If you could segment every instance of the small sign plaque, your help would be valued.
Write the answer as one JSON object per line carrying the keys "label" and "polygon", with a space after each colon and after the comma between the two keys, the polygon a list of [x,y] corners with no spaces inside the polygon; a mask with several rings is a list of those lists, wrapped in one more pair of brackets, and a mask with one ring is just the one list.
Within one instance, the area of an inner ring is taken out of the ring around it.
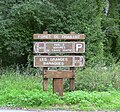
{"label": "small sign plaque", "polygon": [[84,57],[82,56],[34,56],[34,67],[83,67],[85,62]]}
{"label": "small sign plaque", "polygon": [[33,39],[48,40],[78,40],[85,39],[85,35],[83,34],[34,34],[33,37]]}
{"label": "small sign plaque", "polygon": [[85,43],[83,42],[35,42],[34,45],[34,53],[84,53],[85,51]]}

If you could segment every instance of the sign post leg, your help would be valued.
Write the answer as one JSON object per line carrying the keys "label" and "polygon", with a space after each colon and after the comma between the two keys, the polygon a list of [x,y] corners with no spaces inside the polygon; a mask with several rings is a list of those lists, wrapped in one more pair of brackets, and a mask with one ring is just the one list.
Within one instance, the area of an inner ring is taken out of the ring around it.
{"label": "sign post leg", "polygon": [[48,78],[43,78],[43,90],[46,91],[48,90]]}
{"label": "sign post leg", "polygon": [[[48,90],[48,78],[44,78],[44,75],[43,78],[43,90],[46,91]],[[43,70],[44,73],[42,74],[45,75],[45,70],[49,69],[46,67],[44,67]]]}
{"label": "sign post leg", "polygon": [[70,90],[73,91],[74,91],[75,86],[74,85],[74,78],[71,78],[70,81]]}
{"label": "sign post leg", "polygon": [[[75,67],[70,67],[70,70],[72,70],[72,78],[70,78],[70,89],[72,92],[75,88],[74,81],[75,83]],[[70,34],[75,34],[75,32],[70,32]],[[72,53],[71,55],[73,55]]]}
{"label": "sign post leg", "polygon": [[58,94],[59,96],[63,96],[63,78],[53,78],[53,92]]}
{"label": "sign post leg", "polygon": [[72,74],[73,76],[72,77],[74,78],[70,78],[70,89],[72,92],[75,88],[74,81],[75,83],[75,69],[76,68],[72,67],[69,69],[72,70]]}

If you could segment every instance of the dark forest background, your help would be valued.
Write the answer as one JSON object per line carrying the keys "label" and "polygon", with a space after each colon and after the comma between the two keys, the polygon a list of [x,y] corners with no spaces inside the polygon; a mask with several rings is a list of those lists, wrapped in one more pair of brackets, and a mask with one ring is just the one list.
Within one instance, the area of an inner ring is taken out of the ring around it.
{"label": "dark forest background", "polygon": [[4,67],[5,66],[20,64],[26,65],[29,60],[32,64],[33,48],[32,49],[33,44],[33,34],[40,33],[47,31],[52,34],[59,33],[57,34],[69,33],[72,31],[78,33],[84,33],[86,36],[85,43],[86,41],[86,54],[85,52],[86,60],[86,66],[94,66],[97,64],[110,65],[113,63],[118,63],[120,60],[120,0],[0,0],[0,65]]}

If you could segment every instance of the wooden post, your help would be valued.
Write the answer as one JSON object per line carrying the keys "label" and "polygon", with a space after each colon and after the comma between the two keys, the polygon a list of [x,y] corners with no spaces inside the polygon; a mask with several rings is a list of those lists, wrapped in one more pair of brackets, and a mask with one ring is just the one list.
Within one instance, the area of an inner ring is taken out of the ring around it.
{"label": "wooden post", "polygon": [[74,78],[70,78],[70,89],[72,92],[75,88],[74,81],[75,83],[75,67],[70,67],[70,70],[72,70],[72,74],[73,76],[72,77]]}
{"label": "wooden post", "polygon": [[[74,78],[70,78],[70,89],[72,92],[75,88],[74,81],[75,83],[75,67],[70,67],[70,70],[72,70],[72,77]],[[75,32],[70,32],[70,34],[75,34]],[[72,53],[71,55],[73,55]]]}
{"label": "wooden post", "polygon": [[48,31],[43,31],[43,34],[48,34]]}
{"label": "wooden post", "polygon": [[53,92],[58,94],[59,96],[63,96],[63,78],[53,78]]}
{"label": "wooden post", "polygon": [[47,69],[48,71],[48,67],[44,67],[43,70],[43,90],[46,91],[48,90],[48,78],[44,78],[45,72]]}
{"label": "wooden post", "polygon": [[[44,78],[44,75],[43,77],[43,90],[46,91],[48,90],[48,78]],[[48,70],[48,67],[44,67],[43,70],[43,76],[45,73],[45,71]],[[43,34],[48,34],[48,32],[46,31],[44,31]],[[45,54],[43,55],[47,55],[49,54]]]}

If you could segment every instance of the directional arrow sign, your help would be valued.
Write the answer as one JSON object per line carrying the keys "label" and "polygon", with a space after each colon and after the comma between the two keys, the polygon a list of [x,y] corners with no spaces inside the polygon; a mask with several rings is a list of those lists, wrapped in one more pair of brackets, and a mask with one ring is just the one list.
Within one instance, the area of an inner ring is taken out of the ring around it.
{"label": "directional arrow sign", "polygon": [[84,53],[85,51],[85,43],[83,42],[35,42],[34,45],[34,53]]}
{"label": "directional arrow sign", "polygon": [[43,56],[34,56],[34,67],[83,67],[85,62],[84,57],[82,56],[45,56],[41,55]]}

